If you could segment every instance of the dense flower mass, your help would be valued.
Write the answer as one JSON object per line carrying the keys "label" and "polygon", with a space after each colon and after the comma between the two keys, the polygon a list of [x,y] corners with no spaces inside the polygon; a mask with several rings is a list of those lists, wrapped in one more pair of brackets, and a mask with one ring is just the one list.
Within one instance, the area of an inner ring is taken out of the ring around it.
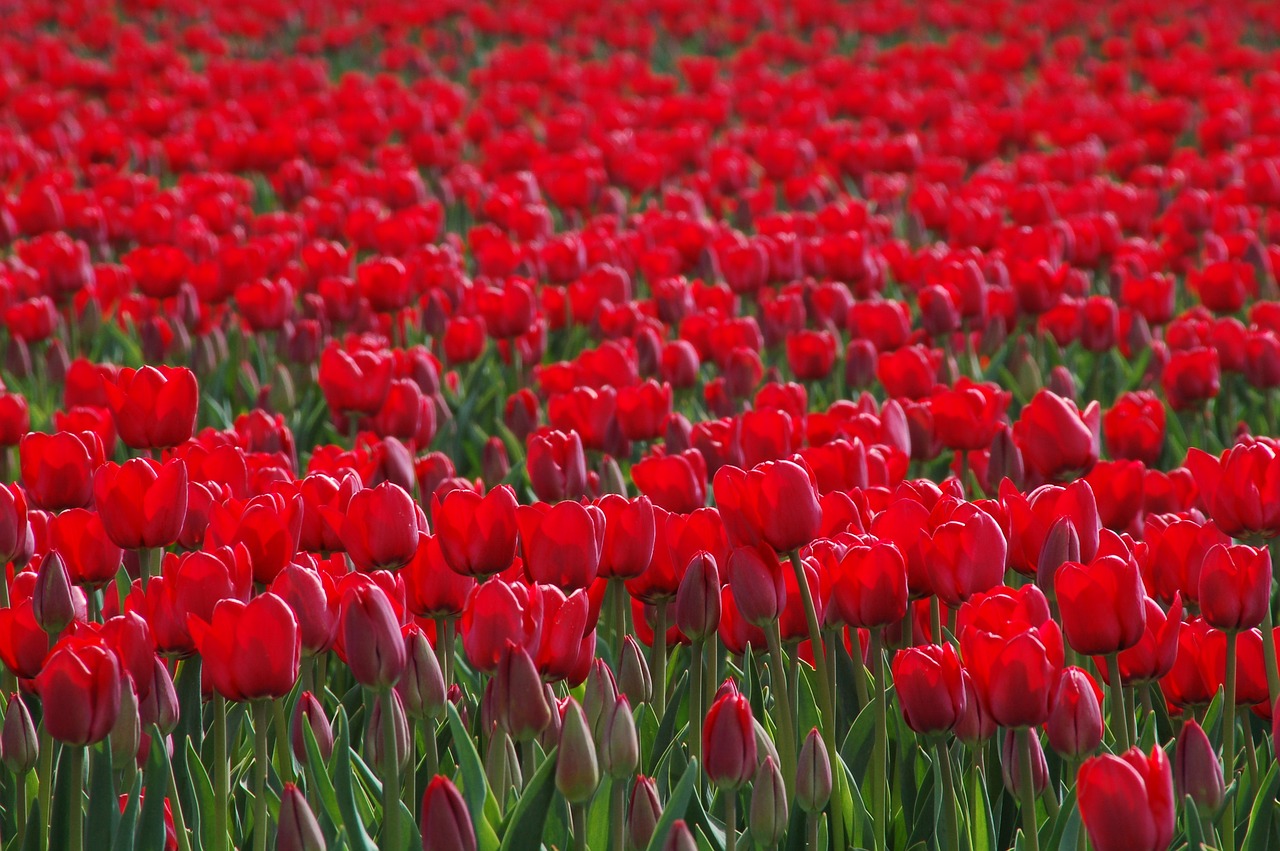
{"label": "dense flower mass", "polygon": [[114,4],[12,0],[0,11],[0,848],[297,849],[715,848],[1042,848],[1280,847],[1274,808],[1280,702],[1274,579],[1280,520],[1280,9],[1274,2],[948,0],[663,2],[126,0]]}

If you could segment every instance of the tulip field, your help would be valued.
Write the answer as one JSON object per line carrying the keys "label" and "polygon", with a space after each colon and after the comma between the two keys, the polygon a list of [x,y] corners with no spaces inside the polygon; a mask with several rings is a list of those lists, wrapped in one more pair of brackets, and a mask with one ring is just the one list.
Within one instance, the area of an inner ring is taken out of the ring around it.
{"label": "tulip field", "polygon": [[1280,848],[1280,629],[1280,5],[1272,0],[1067,0],[376,0],[12,0],[0,4],[0,566],[0,851],[771,851],[1143,851]]}

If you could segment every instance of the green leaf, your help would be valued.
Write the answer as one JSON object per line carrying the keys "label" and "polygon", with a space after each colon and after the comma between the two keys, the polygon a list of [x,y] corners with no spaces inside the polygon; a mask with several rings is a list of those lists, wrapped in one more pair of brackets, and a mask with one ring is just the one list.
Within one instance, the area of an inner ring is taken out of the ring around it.
{"label": "green leaf", "polygon": [[50,810],[50,827],[48,848],[52,851],[60,851],[69,847],[70,833],[70,815],[72,806],[80,807],[80,801],[72,803],[71,776],[72,760],[70,756],[70,747],[60,747],[60,752],[57,757],[57,768],[54,781],[55,785]]}
{"label": "green leaf", "polygon": [[656,773],[656,769],[672,746],[678,731],[678,716],[685,711],[686,696],[689,686],[689,678],[687,672],[680,677],[675,687],[668,696],[668,704],[654,741],[653,749],[649,755],[648,773],[652,775]]}
{"label": "green leaf", "polygon": [[1280,763],[1273,763],[1260,787],[1260,793],[1256,795],[1249,817],[1247,830],[1242,848],[1246,851],[1264,851],[1275,847],[1272,841],[1272,837],[1277,791],[1280,786]]}
{"label": "green leaf", "polygon": [[[516,805],[507,820],[501,844],[501,851],[537,851],[541,846],[546,819],[556,792],[554,780],[557,758],[557,752],[554,748],[543,761],[525,787]],[[603,844],[589,847],[607,847],[607,838]],[[607,811],[607,807],[598,806],[594,809]],[[607,837],[608,823],[606,817],[605,826],[605,836]],[[607,781],[602,791],[607,791]]]}
{"label": "green leaf", "polygon": [[[603,775],[594,800],[594,805],[589,807],[587,823],[587,848],[608,848],[610,835],[610,811],[612,800],[612,795],[616,781],[608,775]],[[504,844],[506,838],[504,832]]]}
{"label": "green leaf", "polygon": [[348,841],[354,851],[375,851],[376,847],[366,831],[358,812],[350,758],[352,754],[349,733],[349,726],[345,711],[339,708],[335,720],[335,747],[333,764],[331,766],[337,803]]}
{"label": "green leaf", "polygon": [[673,790],[653,833],[647,851],[660,851],[675,821],[685,816],[691,799],[694,793],[694,787],[700,767],[696,761],[691,761],[677,785]]}
{"label": "green leaf", "polygon": [[193,740],[187,739],[186,760],[196,803],[196,812],[190,813],[184,812],[189,826],[201,840],[204,847],[211,847],[214,837],[214,793],[211,781],[202,762]]}
{"label": "green leaf", "polygon": [[[88,802],[86,828],[88,837],[114,837],[121,816],[115,785],[110,751],[105,748],[100,748],[91,753],[90,782],[90,794]],[[21,786],[18,791],[21,795]]]}
{"label": "green leaf", "polygon": [[1059,851],[1076,851],[1080,831],[1083,829],[1078,806],[1076,804],[1076,791],[1073,786],[1062,799],[1059,817],[1055,821],[1054,829],[1048,840],[1043,846],[1047,849],[1059,849]]}
{"label": "green leaf", "polygon": [[1197,806],[1189,796],[1185,796],[1183,801],[1184,805],[1183,811],[1186,836],[1189,849],[1197,849],[1204,846],[1206,838],[1204,829]]}
{"label": "green leaf", "polygon": [[455,707],[451,703],[447,705],[448,721],[452,736],[452,744],[462,776],[462,795],[474,820],[481,820],[484,815],[485,800],[489,793],[483,763],[467,730]]}
{"label": "green leaf", "polygon": [[307,756],[306,772],[311,782],[311,790],[319,800],[322,812],[316,814],[321,820],[322,825],[326,819],[335,828],[343,822],[335,791],[313,730],[310,724],[301,724]]}
{"label": "green leaf", "polygon": [[144,781],[147,792],[142,802],[140,818],[137,830],[137,848],[163,848],[165,843],[164,801],[168,794],[169,767],[167,749],[163,747],[152,747],[149,752]]}
{"label": "green leaf", "polygon": [[[129,796],[116,827],[112,844],[112,849],[133,849],[135,845],[135,832],[139,809],[139,798],[141,790],[141,775],[135,779],[134,787],[129,791]],[[39,831],[29,831],[28,840],[34,833],[38,835]],[[28,824],[37,824],[34,818]],[[208,842],[203,847],[210,847]]]}

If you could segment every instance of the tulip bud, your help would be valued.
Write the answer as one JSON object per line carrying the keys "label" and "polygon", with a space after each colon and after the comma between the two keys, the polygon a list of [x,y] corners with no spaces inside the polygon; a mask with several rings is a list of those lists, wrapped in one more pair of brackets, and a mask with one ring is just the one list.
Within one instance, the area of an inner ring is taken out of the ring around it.
{"label": "tulip bud", "polygon": [[704,770],[713,784],[726,789],[734,789],[746,783],[755,772],[757,751],[754,722],[749,701],[735,690],[717,698],[703,723],[703,738]]}
{"label": "tulip bud", "polygon": [[532,657],[526,648],[508,641],[501,652],[497,669],[492,680],[492,703],[494,719],[501,728],[516,741],[524,742],[534,738],[551,723],[552,706],[546,702],[542,681]]}
{"label": "tulip bud", "polygon": [[1225,791],[1222,765],[1213,746],[1201,726],[1194,720],[1187,720],[1178,736],[1175,749],[1173,773],[1179,799],[1189,796],[1201,810],[1207,813],[1216,813],[1224,800]]}
{"label": "tulip bud", "polygon": [[10,337],[6,355],[6,366],[9,374],[18,379],[24,379],[32,375],[33,367],[30,351],[25,341],[19,337]]}
{"label": "tulip bud", "polygon": [[383,689],[395,683],[403,673],[406,664],[405,644],[390,601],[381,587],[371,584],[350,587],[343,599],[340,620],[348,666],[357,682],[371,689]]}
{"label": "tulip bud", "polygon": [[70,359],[61,339],[55,337],[50,340],[44,354],[45,361],[46,379],[52,386],[58,386],[64,383],[66,374],[70,366]]}
{"label": "tulip bud", "polygon": [[374,699],[366,728],[364,745],[366,759],[370,766],[381,773],[387,772],[384,761],[387,755],[386,751],[385,713],[390,710],[394,727],[394,754],[390,754],[402,771],[408,759],[410,736],[409,726],[398,693],[392,690],[380,693]]}
{"label": "tulip bud", "polygon": [[1076,400],[1077,390],[1075,378],[1065,366],[1060,365],[1052,368],[1047,386],[1049,390],[1066,399]]}
{"label": "tulip bud", "polygon": [[703,640],[715,633],[719,625],[721,610],[720,578],[715,558],[707,551],[700,551],[691,558],[678,588],[675,607],[675,621],[681,632],[695,642]]}
{"label": "tulip bud", "polygon": [[1059,569],[1065,562],[1080,562],[1080,540],[1072,518],[1068,516],[1061,516],[1054,522],[1046,536],[1039,557],[1036,576],[1036,583],[1050,600],[1054,597],[1054,577]]}
{"label": "tulip bud", "polygon": [[[1026,766],[1026,755],[1018,744],[1014,728],[1009,728],[1005,732],[1001,750],[1001,768],[1004,785],[1011,795],[1018,796]],[[1036,732],[1034,728],[1026,731],[1031,747],[1031,774],[1034,793],[1037,797],[1043,794],[1048,782],[1048,767],[1044,751]]]}
{"label": "tulip bud", "polygon": [[983,327],[978,346],[979,353],[989,357],[995,355],[1005,344],[1008,338],[1007,324],[1003,316],[992,316]]}
{"label": "tulip bud", "polygon": [[109,737],[113,765],[120,769],[129,764],[137,758],[141,734],[141,728],[137,698],[132,682],[128,677],[123,677],[120,690],[120,709]]}
{"label": "tulip bud", "polygon": [[158,726],[162,734],[169,735],[176,728],[180,715],[179,703],[172,678],[165,663],[158,657],[153,660],[151,686],[146,697],[139,703],[139,712],[143,725],[148,727],[152,725]]}
{"label": "tulip bud", "polygon": [[812,815],[824,809],[830,797],[833,785],[831,764],[823,741],[815,727],[805,738],[797,763],[797,777],[795,795],[797,804],[806,812]]}
{"label": "tulip bud", "polygon": [[1087,673],[1080,668],[1068,667],[1061,674],[1059,681],[1056,700],[1046,725],[1049,742],[1054,751],[1064,758],[1073,759],[1089,754],[1101,745],[1103,736],[1103,724],[1100,699],[1096,687]]}
{"label": "tulip bud", "polygon": [[37,624],[46,632],[53,636],[58,635],[75,620],[76,614],[75,600],[69,574],[62,558],[56,551],[49,551],[41,561],[32,595],[32,608]]}
{"label": "tulip bud", "polygon": [[[294,755],[303,766],[307,765],[308,757],[303,724],[309,725],[316,742],[321,757],[327,762],[333,751],[334,741],[331,726],[321,704],[309,690],[302,693],[295,705],[292,715],[290,740]],[[380,731],[376,734],[381,737],[384,733]]]}
{"label": "tulip bud", "polygon": [[485,771],[489,786],[498,800],[505,800],[511,791],[520,789],[523,785],[519,759],[510,736],[500,730],[496,730],[490,738],[485,760]]}
{"label": "tulip bud", "polygon": [[11,693],[4,717],[3,729],[0,733],[0,759],[8,770],[15,775],[21,776],[35,767],[39,756],[39,740],[30,714],[19,696]]}
{"label": "tulip bud", "polygon": [[777,846],[788,825],[789,811],[784,781],[772,756],[766,756],[755,773],[747,823],[758,848],[773,848]]}
{"label": "tulip bud", "polygon": [[654,780],[642,775],[637,778],[630,795],[627,823],[628,827],[628,838],[630,847],[636,851],[642,851],[647,848],[662,814],[662,810]]}
{"label": "tulip bud", "polygon": [[673,412],[667,416],[664,426],[664,444],[669,454],[680,454],[692,447],[692,424],[684,415],[678,412]]}
{"label": "tulip bud", "polygon": [[632,635],[627,635],[624,639],[618,678],[619,688],[632,704],[637,706],[650,700],[652,692],[652,680],[647,661],[639,644]]}
{"label": "tulip bud", "polygon": [[967,746],[975,747],[985,742],[995,733],[996,727],[994,721],[980,705],[976,689],[968,672],[962,671],[965,698],[963,702],[963,709],[953,729],[957,737]]}
{"label": "tulip bud", "polygon": [[303,794],[293,783],[285,783],[280,802],[276,848],[280,851],[325,851],[326,845],[320,827]]}
{"label": "tulip bud", "polygon": [[844,379],[846,388],[861,389],[869,387],[875,381],[877,358],[877,353],[874,343],[866,339],[855,339],[850,341],[846,349]]}
{"label": "tulip bud", "polygon": [[626,477],[622,474],[619,464],[612,456],[607,455],[599,462],[599,495],[610,494],[616,494],[625,497],[629,494]]}
{"label": "tulip bud", "polygon": [[597,658],[592,661],[587,677],[583,699],[583,707],[594,736],[598,739],[602,738],[604,725],[618,699],[618,691],[612,671],[602,659]]}
{"label": "tulip bud", "polygon": [[682,819],[677,819],[673,823],[660,851],[697,851],[698,845],[687,823]]}
{"label": "tulip bud", "polygon": [[395,689],[400,695],[407,715],[412,718],[422,720],[442,717],[445,711],[446,689],[442,672],[436,655],[424,633],[415,629],[406,636],[406,669]]}
{"label": "tulip bud", "polygon": [[585,713],[579,703],[571,697],[566,699],[562,713],[562,726],[556,770],[556,789],[572,804],[581,804],[589,800],[598,786],[600,777],[595,747]]}
{"label": "tulip bud", "polygon": [[735,549],[728,559],[729,582],[735,602],[742,617],[750,624],[762,627],[778,619],[786,605],[786,589],[778,557],[771,548],[760,548],[743,546]]}
{"label": "tulip bud", "polygon": [[486,487],[491,489],[501,483],[506,477],[510,470],[510,463],[505,445],[500,438],[495,436],[488,439],[483,447],[481,463],[482,479]]}
{"label": "tulip bud", "polygon": [[628,778],[634,774],[639,760],[639,743],[633,715],[629,702],[625,696],[620,696],[608,712],[603,725],[600,760],[603,771],[615,779]]}
{"label": "tulip bud", "polygon": [[461,795],[451,780],[444,775],[437,774],[429,783],[423,798],[420,822],[423,851],[476,851],[477,843],[471,816]]}
{"label": "tulip bud", "polygon": [[1013,438],[1012,431],[1008,426],[1004,426],[997,432],[990,449],[987,478],[993,486],[998,485],[1002,479],[1007,478],[1017,487],[1021,487],[1025,477],[1025,470],[1021,452]]}

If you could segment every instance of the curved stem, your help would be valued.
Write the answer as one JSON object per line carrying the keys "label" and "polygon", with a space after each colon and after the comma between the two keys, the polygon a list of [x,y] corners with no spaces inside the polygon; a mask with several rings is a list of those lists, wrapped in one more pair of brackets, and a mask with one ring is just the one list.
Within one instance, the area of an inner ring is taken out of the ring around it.
{"label": "curved stem", "polygon": [[268,844],[268,817],[266,795],[267,772],[269,759],[268,738],[268,730],[270,702],[266,700],[257,700],[252,704],[255,740],[254,777],[253,793],[254,797],[254,846],[257,851],[266,851]]}
{"label": "curved stem", "polygon": [[888,772],[886,764],[887,758],[887,716],[882,641],[881,633],[874,629],[871,634],[871,664],[874,672],[875,732],[871,770],[872,790],[872,818],[875,825],[877,848],[888,848],[887,802]]}
{"label": "curved stem", "polygon": [[778,724],[777,746],[781,763],[780,767],[788,799],[794,794],[796,767],[796,742],[797,736],[791,714],[791,704],[787,686],[787,678],[783,665],[779,623],[775,619],[765,627],[775,711],[777,712]]}
{"label": "curved stem", "polygon": [[1016,740],[1021,752],[1023,767],[1020,780],[1019,789],[1023,814],[1023,831],[1029,851],[1039,851],[1038,828],[1036,812],[1036,797],[1034,789],[1032,767],[1034,763],[1030,738],[1031,734],[1028,728],[1018,728],[1015,733]]}
{"label": "curved stem", "polygon": [[1117,743],[1117,750],[1122,753],[1128,750],[1131,745],[1128,721],[1125,717],[1123,689],[1117,653],[1107,655],[1107,664],[1108,668],[1111,723],[1113,737]]}

